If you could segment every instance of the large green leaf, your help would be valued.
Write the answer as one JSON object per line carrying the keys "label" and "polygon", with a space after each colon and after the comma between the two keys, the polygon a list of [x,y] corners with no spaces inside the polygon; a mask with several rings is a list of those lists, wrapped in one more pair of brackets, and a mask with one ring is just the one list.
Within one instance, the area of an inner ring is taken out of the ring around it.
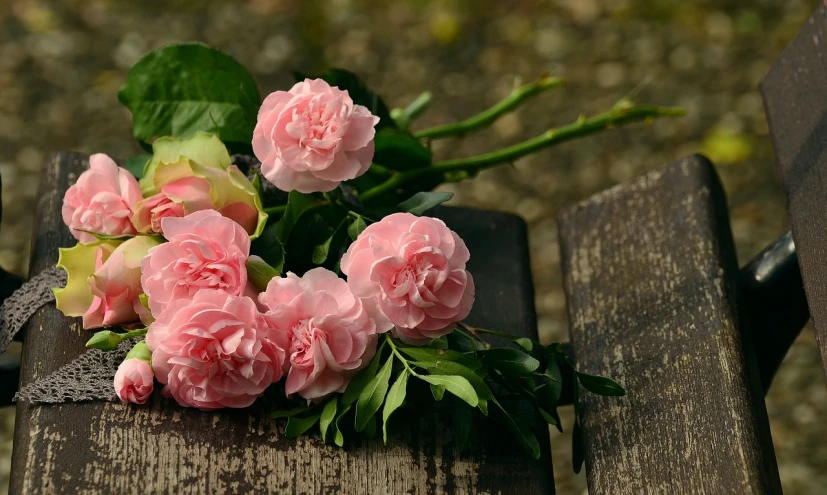
{"label": "large green leaf", "polygon": [[285,436],[288,438],[294,438],[304,433],[314,426],[320,417],[320,414],[314,414],[309,417],[301,418],[294,416],[289,417],[285,432]]}
{"label": "large green leaf", "polygon": [[298,72],[294,72],[294,76],[297,81],[301,81],[307,78],[319,78],[324,80],[329,84],[347,92],[355,103],[366,107],[373,115],[378,116],[380,120],[376,127],[378,130],[387,127],[395,127],[395,123],[390,114],[388,107],[378,95],[370,90],[362,80],[355,74],[347,70],[336,68],[331,68],[320,74],[308,75]]}
{"label": "large green leaf", "polygon": [[321,414],[319,421],[321,437],[323,442],[326,442],[326,439],[328,428],[335,418],[337,410],[338,398],[335,394],[325,405]]}
{"label": "large green leaf", "polygon": [[249,152],[261,100],[254,80],[244,67],[227,54],[202,44],[188,43],[167,46],[146,55],[130,69],[125,85],[119,91],[118,98],[133,113],[133,135],[144,145],[161,136],[186,137],[200,130],[214,133],[235,152]]}
{"label": "large green leaf", "polygon": [[418,216],[423,214],[432,208],[438,205],[448,201],[453,197],[453,193],[449,192],[418,192],[408,199],[398,205],[402,211],[411,213]]}
{"label": "large green leaf", "polygon": [[504,348],[494,348],[489,350],[479,351],[479,353],[491,366],[504,373],[510,375],[527,375],[538,369],[540,365],[539,361],[522,351],[516,349]]}
{"label": "large green leaf", "polygon": [[458,363],[473,370],[477,370],[482,367],[482,363],[472,355],[466,354],[451,350],[436,349],[427,347],[410,347],[397,344],[398,349],[419,362],[437,364],[444,361],[450,361]]}
{"label": "large green leaf", "polygon": [[389,418],[393,412],[403,405],[406,396],[409,373],[407,369],[403,369],[397,379],[391,387],[388,393],[383,410],[383,435],[384,443],[387,443],[387,426]]}
{"label": "large green leaf", "polygon": [[358,372],[347,386],[342,398],[342,404],[348,406],[355,402],[360,396],[365,387],[376,375],[381,359],[381,349],[379,349],[370,364]]}
{"label": "large green leaf", "polygon": [[136,179],[140,179],[143,177],[145,165],[151,160],[152,156],[147,154],[143,154],[138,156],[132,157],[128,159],[124,162],[123,167],[129,171]]}
{"label": "large green leaf", "polygon": [[393,354],[391,354],[383,366],[377,374],[365,387],[360,395],[356,405],[355,428],[357,432],[364,430],[370,420],[379,409],[384,401],[387,391],[393,363]]}
{"label": "large green leaf", "polygon": [[492,392],[483,379],[473,370],[461,364],[451,361],[441,361],[437,364],[427,368],[429,373],[435,375],[456,375],[461,376],[467,380],[473,387],[478,397],[485,400],[493,398]]}
{"label": "large green leaf", "polygon": [[518,417],[513,415],[502,406],[495,398],[493,401],[497,410],[499,410],[503,418],[505,423],[515,437],[522,448],[535,460],[540,458],[541,453],[539,443],[534,432],[523,420]]}

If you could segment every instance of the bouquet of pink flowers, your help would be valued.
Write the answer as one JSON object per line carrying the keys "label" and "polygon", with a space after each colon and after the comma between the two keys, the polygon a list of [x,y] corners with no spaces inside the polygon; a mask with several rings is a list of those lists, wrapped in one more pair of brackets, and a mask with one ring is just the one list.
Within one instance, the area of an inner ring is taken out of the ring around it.
{"label": "bouquet of pink flowers", "polygon": [[[562,428],[556,410],[562,387],[560,366],[572,366],[559,344],[548,345],[465,324],[475,300],[474,276],[465,269],[471,254],[463,240],[440,220],[423,214],[452,195],[430,191],[437,185],[470,177],[483,168],[506,163],[543,147],[625,123],[680,113],[676,109],[638,106],[624,100],[604,114],[584,119],[505,149],[470,158],[435,162],[427,142],[484,127],[528,98],[563,81],[549,76],[515,90],[506,100],[469,120],[412,133],[407,129],[431,99],[427,93],[407,108],[392,111],[353,74],[336,68],[316,77],[303,77],[288,91],[275,91],[261,101],[251,76],[232,57],[200,44],[168,46],[144,57],[131,71],[118,97],[132,111],[134,135],[152,154],[131,159],[122,167],[103,153],[90,156],[90,166],[65,193],[62,214],[78,245],[60,251],[59,266],[69,274],[66,286],[55,290],[57,305],[67,316],[81,317],[84,329],[98,329],[87,345],[107,352],[130,339],[138,340],[115,374],[114,387],[121,400],[143,405],[159,383],[163,394],[183,406],[206,410],[248,407],[272,387],[286,403],[274,416],[288,418],[287,436],[300,435],[318,423],[322,438],[342,446],[345,432],[375,433],[380,408],[383,432],[393,412],[408,402],[453,400],[456,419],[488,414],[493,407],[530,455],[539,457],[539,444],[515,401],[523,401],[544,421]],[[604,395],[623,395],[623,389],[610,379],[573,372],[585,389]],[[492,348],[482,336],[485,332],[515,342],[513,347]],[[431,391],[406,402],[411,386]]]}

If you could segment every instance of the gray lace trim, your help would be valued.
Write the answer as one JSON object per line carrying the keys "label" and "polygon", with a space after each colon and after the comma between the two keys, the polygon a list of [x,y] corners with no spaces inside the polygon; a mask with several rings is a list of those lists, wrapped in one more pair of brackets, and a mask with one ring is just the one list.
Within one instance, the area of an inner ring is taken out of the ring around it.
{"label": "gray lace trim", "polygon": [[[43,378],[25,386],[17,393],[14,400],[21,400],[36,404],[49,404],[95,400],[114,401],[118,399],[114,392],[113,381],[118,367],[130,349],[140,339],[131,339],[121,343],[116,350],[108,352],[92,349],[87,351],[68,364]],[[39,308],[55,300],[52,288],[65,287],[67,280],[66,271],[53,267],[43,271],[25,283],[0,305],[0,353],[4,352],[15,336]]]}
{"label": "gray lace trim", "polygon": [[25,386],[17,393],[14,400],[21,400],[35,404],[53,404],[67,402],[94,401],[118,401],[114,389],[113,382],[116,371],[128,352],[140,339],[134,338],[122,342],[115,351],[103,351],[95,349],[90,349],[68,364],[43,378]]}
{"label": "gray lace trim", "polygon": [[66,271],[53,267],[43,271],[26,282],[0,305],[0,353],[4,352],[15,336],[29,319],[41,306],[55,300],[52,288],[65,286],[67,280]]}

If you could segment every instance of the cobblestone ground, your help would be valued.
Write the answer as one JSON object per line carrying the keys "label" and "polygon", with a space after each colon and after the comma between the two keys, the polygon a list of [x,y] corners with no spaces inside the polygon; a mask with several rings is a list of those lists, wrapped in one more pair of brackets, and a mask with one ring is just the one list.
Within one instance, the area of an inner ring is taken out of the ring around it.
{"label": "cobblestone ground", "polygon": [[[393,105],[404,106],[425,89],[435,93],[433,108],[419,122],[424,126],[460,119],[486,107],[507,94],[517,78],[528,81],[546,72],[567,77],[569,86],[539,97],[531,104],[497,122],[492,128],[461,140],[438,141],[434,151],[441,157],[465,156],[515,142],[576,118],[604,110],[629,93],[641,102],[683,105],[690,112],[686,118],[632,126],[539,153],[510,167],[483,173],[475,180],[452,186],[456,203],[518,212],[530,223],[532,265],[541,335],[545,341],[568,339],[554,213],[562,206],[696,151],[703,151],[717,164],[729,197],[734,235],[742,263],[788,227],[757,86],[771,64],[817,4],[818,0],[577,0],[471,1],[265,0],[229,1],[3,0],[0,5],[0,160],[4,213],[0,243],[0,265],[24,275],[27,269],[32,210],[40,165],[45,153],[57,150],[101,151],[122,158],[139,152],[130,137],[129,114],[115,100],[128,68],[147,50],[175,41],[200,40],[229,52],[253,71],[263,92],[287,88],[291,82],[288,70],[341,66],[360,73]],[[789,494],[820,493],[827,484],[827,432],[819,418],[827,414],[827,393],[810,329],[795,344],[767,400],[783,483]],[[554,469],[560,494],[584,492],[585,477],[571,475],[568,435],[554,436]],[[7,483],[13,426],[13,409],[0,412],[0,485]]]}

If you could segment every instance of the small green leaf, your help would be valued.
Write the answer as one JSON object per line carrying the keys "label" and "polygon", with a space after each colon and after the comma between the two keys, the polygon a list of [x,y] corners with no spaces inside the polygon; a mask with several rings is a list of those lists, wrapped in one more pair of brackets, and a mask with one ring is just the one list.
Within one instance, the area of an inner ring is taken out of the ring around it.
{"label": "small green leaf", "polygon": [[433,385],[443,386],[449,392],[463,400],[473,407],[477,406],[479,402],[478,397],[471,384],[464,378],[460,376],[440,375],[418,375],[419,378]]}
{"label": "small green leaf", "polygon": [[388,388],[389,380],[392,368],[393,358],[393,354],[391,354],[383,366],[377,374],[365,387],[360,395],[356,405],[355,428],[357,432],[361,432],[365,427],[370,419],[379,409],[384,401]]}
{"label": "small green leaf", "polygon": [[349,412],[352,407],[352,404],[348,404],[342,409],[338,412],[334,423],[335,427],[334,442],[338,447],[342,447],[344,444],[344,437],[341,431],[341,422],[344,416]]}
{"label": "small green leaf", "polygon": [[214,133],[235,152],[250,152],[252,135],[261,101],[255,81],[243,66],[227,54],[202,44],[188,43],[167,46],[145,55],[129,70],[125,84],[118,93],[118,99],[133,113],[133,133],[136,139],[144,145],[161,136],[187,137],[199,131]]}
{"label": "small green leaf", "polygon": [[582,434],[582,428],[579,419],[576,414],[572,434],[572,461],[574,473],[578,474],[581,470],[585,458],[583,437]]}
{"label": "small green leaf", "polygon": [[145,165],[152,159],[151,155],[144,154],[138,156],[132,157],[126,160],[123,167],[131,173],[136,179],[140,179],[143,177]]}
{"label": "small green leaf", "polygon": [[444,361],[450,361],[455,362],[475,371],[483,367],[482,362],[471,354],[466,354],[451,350],[436,349],[427,347],[409,347],[396,344],[399,350],[403,353],[418,361],[429,363],[438,363]]}
{"label": "small green leaf", "polygon": [[374,415],[369,418],[362,432],[366,439],[371,440],[375,438],[376,434],[376,416]]}
{"label": "small green leaf", "polygon": [[355,241],[361,233],[363,231],[367,228],[367,226],[364,220],[361,216],[357,214],[354,220],[349,224],[347,232],[351,239]]}
{"label": "small green leaf", "polygon": [[373,162],[395,171],[407,171],[431,166],[433,153],[418,140],[408,132],[397,128],[385,127],[377,131],[374,138],[375,148]]}
{"label": "small green leaf", "polygon": [[510,375],[527,375],[533,372],[539,368],[540,364],[538,360],[519,350],[507,348],[494,348],[478,352],[491,366],[504,373]]}
{"label": "small green leaf", "polygon": [[523,449],[535,460],[540,458],[540,446],[535,434],[527,424],[519,418],[511,415],[495,398],[493,401],[498,411],[500,411],[505,423],[511,431]]}
{"label": "small green leaf", "polygon": [[439,402],[443,399],[445,391],[446,390],[444,386],[431,384],[430,388],[435,401]]}
{"label": "small green leaf", "polygon": [[479,402],[478,407],[483,414],[483,415],[488,416],[488,400],[482,399],[480,399]]}
{"label": "small green leaf", "polygon": [[422,215],[430,209],[438,205],[448,201],[453,197],[453,193],[449,192],[418,192],[407,200],[399,204],[400,210],[411,213],[415,215]]}
{"label": "small green leaf", "polygon": [[513,341],[516,343],[521,347],[527,352],[531,352],[533,348],[533,343],[530,339],[526,338],[518,338]]}
{"label": "small green leaf", "polygon": [[286,438],[295,438],[304,433],[314,426],[320,417],[320,414],[314,414],[305,418],[300,418],[296,416],[290,416],[286,427],[285,434]]}
{"label": "small green leaf", "polygon": [[391,387],[386,398],[383,410],[383,435],[384,443],[387,444],[387,427],[388,421],[392,413],[400,407],[404,402],[406,396],[409,373],[407,369],[403,369],[397,379]]}
{"label": "small green leaf", "polygon": [[379,350],[367,367],[361,370],[356,374],[348,385],[342,397],[342,404],[348,406],[354,403],[360,396],[365,387],[376,375],[380,363],[381,353]]}
{"label": "small green leaf", "polygon": [[326,443],[326,437],[329,426],[333,421],[336,415],[338,402],[338,396],[333,396],[326,404],[321,414],[319,422],[322,441]]}
{"label": "small green leaf", "polygon": [[265,291],[271,279],[280,275],[279,271],[275,269],[266,263],[250,258],[249,257],[246,264],[248,279],[249,281],[257,291]]}
{"label": "small green leaf", "polygon": [[625,391],[623,387],[611,379],[606,377],[591,375],[579,372],[576,372],[577,377],[581,385],[587,390],[598,395],[605,396],[625,396]]}
{"label": "small green leaf", "polygon": [[471,408],[465,403],[459,400],[453,400],[452,417],[453,428],[452,429],[457,449],[460,452],[464,451],[470,432],[473,427],[473,408]]}
{"label": "small green leaf", "polygon": [[301,405],[292,409],[286,410],[279,410],[273,411],[270,415],[271,418],[276,419],[285,418],[293,416],[301,413],[308,410],[309,406],[305,405]]}

